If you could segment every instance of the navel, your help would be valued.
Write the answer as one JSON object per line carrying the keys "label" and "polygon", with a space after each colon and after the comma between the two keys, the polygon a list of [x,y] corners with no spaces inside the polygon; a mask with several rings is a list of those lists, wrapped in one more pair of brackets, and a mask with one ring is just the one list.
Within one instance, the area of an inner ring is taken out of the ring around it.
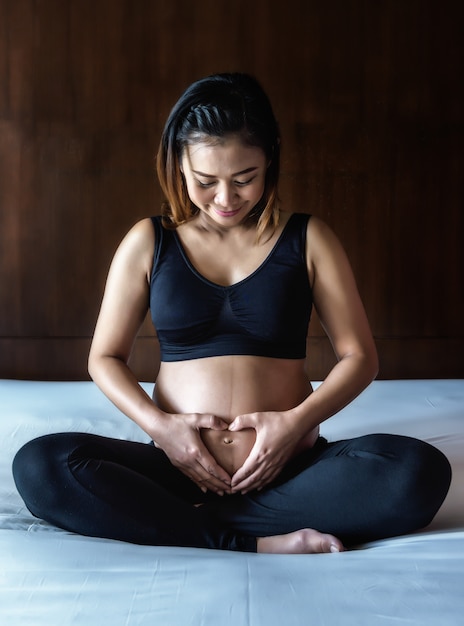
{"label": "navel", "polygon": [[233,439],[229,437],[225,437],[223,440],[224,443],[227,444],[231,444],[235,441]]}

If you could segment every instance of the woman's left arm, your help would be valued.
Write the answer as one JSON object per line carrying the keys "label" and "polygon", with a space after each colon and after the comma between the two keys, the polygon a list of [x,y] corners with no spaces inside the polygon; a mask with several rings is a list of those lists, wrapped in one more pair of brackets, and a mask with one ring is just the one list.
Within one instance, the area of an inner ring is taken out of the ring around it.
{"label": "woman's left arm", "polygon": [[294,453],[299,443],[310,431],[343,408],[365,389],[377,374],[378,364],[376,348],[348,259],[338,239],[327,225],[317,218],[311,218],[308,224],[307,239],[307,259],[308,271],[313,289],[313,301],[321,323],[331,342],[338,361],[321,385],[299,405],[288,411],[276,413],[257,413],[238,416],[230,426],[231,431],[253,426],[257,434],[255,445],[248,458],[233,478],[232,485],[234,491],[246,492],[264,486],[278,474]]}
{"label": "woman's left arm", "polygon": [[312,282],[314,304],[321,323],[329,338],[338,361],[324,381],[304,402],[293,410],[295,418],[308,424],[309,429],[321,423],[343,408],[368,386],[378,373],[378,359],[375,345],[365,310],[361,300],[350,264],[344,250],[337,237],[325,223],[315,217],[310,219],[308,226],[307,261],[309,274]]}

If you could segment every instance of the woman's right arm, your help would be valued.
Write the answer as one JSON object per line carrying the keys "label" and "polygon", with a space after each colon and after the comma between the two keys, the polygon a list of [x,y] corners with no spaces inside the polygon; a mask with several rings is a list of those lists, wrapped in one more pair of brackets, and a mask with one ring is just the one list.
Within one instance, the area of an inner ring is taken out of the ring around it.
{"label": "woman's right arm", "polygon": [[230,483],[230,477],[215,461],[204,445],[199,435],[200,428],[224,429],[228,427],[217,416],[196,414],[186,415],[170,415],[160,410],[139,384],[128,364],[131,351],[139,329],[145,318],[149,307],[149,289],[154,247],[154,232],[151,220],[146,219],[137,223],[123,239],[112,261],[90,351],[88,364],[91,377],[104,394],[125,414],[138,424],[170,458],[171,462],[202,488],[206,487],[216,492],[224,492]]}
{"label": "woman's right arm", "polygon": [[89,374],[102,391],[120,410],[131,418],[146,432],[150,435],[161,413],[138,383],[134,375],[128,366],[128,362],[135,339],[148,310],[149,288],[149,269],[154,249],[149,250],[150,241],[154,245],[153,229],[149,220],[143,220],[134,226],[119,245],[111,265],[89,355]]}

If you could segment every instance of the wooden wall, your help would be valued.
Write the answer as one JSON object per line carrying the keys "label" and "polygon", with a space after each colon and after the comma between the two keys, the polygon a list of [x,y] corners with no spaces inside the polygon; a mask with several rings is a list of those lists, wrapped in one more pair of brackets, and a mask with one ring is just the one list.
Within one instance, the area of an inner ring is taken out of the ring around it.
{"label": "wooden wall", "polygon": [[[446,0],[288,0],[282,2],[267,0],[0,0],[0,377],[44,379],[87,379],[86,358],[108,267],[117,242],[137,219],[159,212],[161,197],[154,175],[153,158],[164,121],[172,104],[191,81],[215,71],[247,71],[256,75],[271,95],[283,134],[283,166],[281,192],[284,207],[315,213],[330,223],[342,239],[352,261],[382,359],[380,377],[462,377],[463,327],[463,103],[462,2]],[[149,323],[144,324],[132,361],[140,379],[150,379],[157,367],[157,348]],[[310,377],[322,378],[332,362],[330,347],[315,319],[309,336]]]}

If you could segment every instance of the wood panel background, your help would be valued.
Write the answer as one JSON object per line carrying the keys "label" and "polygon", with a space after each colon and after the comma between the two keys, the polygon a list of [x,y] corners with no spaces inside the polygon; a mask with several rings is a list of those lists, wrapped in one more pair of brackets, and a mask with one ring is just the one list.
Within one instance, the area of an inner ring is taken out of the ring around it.
{"label": "wood panel background", "polygon": [[[154,173],[154,155],[165,118],[178,96],[191,81],[213,72],[239,70],[256,74],[271,96],[283,135],[282,205],[317,214],[336,230],[349,253],[372,325],[381,358],[380,378],[462,377],[463,327],[463,97],[462,2],[447,0],[289,0],[282,2],[267,0],[0,0],[0,376],[12,378],[87,379],[86,358],[109,263],[119,241],[136,219],[159,212],[161,198]],[[153,378],[159,353],[149,324],[145,323],[134,350],[133,365],[141,380]],[[333,360],[329,344],[316,320],[312,322],[309,339],[310,377],[323,378]]]}

